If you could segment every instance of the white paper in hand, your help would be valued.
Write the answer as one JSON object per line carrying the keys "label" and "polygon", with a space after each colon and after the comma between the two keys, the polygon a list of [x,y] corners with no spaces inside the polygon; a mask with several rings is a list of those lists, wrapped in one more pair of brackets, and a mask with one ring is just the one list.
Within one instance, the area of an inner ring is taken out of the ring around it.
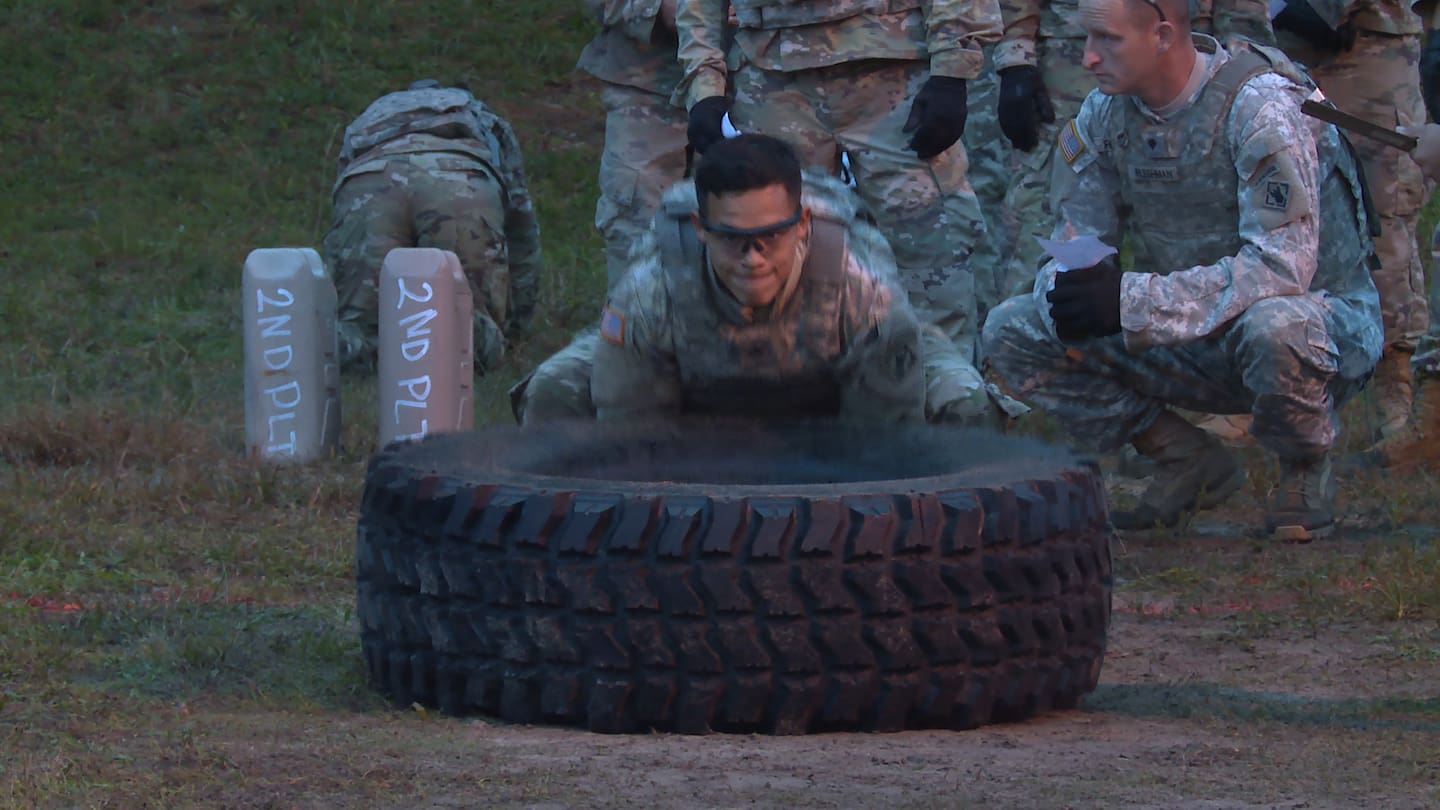
{"label": "white paper in hand", "polygon": [[1054,258],[1062,272],[1071,269],[1092,267],[1105,258],[1118,253],[1116,248],[1108,245],[1093,235],[1087,235],[1064,241],[1051,240],[1039,237],[1034,237],[1047,254]]}

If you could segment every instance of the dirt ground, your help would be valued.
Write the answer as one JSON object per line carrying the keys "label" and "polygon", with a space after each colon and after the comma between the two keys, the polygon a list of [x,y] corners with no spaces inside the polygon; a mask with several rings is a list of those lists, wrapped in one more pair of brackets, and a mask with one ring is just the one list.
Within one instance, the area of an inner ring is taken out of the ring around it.
{"label": "dirt ground", "polygon": [[1187,808],[1423,808],[1440,806],[1440,722],[1378,719],[1374,708],[1351,712],[1356,701],[1424,699],[1435,695],[1435,663],[1376,664],[1380,647],[1366,628],[1332,628],[1304,637],[1234,640],[1214,618],[1179,617],[1119,600],[1101,687],[1077,710],[975,731],[821,735],[808,737],[639,735],[607,736],[560,728],[508,726],[487,720],[455,720],[402,713],[317,723],[299,737],[275,732],[298,718],[211,716],[199,721],[205,751],[238,777],[213,798],[223,805],[293,807],[366,806],[440,808],[495,806],[537,808],[604,807],[694,808],[813,807]]}
{"label": "dirt ground", "polygon": [[[1388,623],[1323,614],[1284,587],[1246,587],[1214,573],[1261,559],[1265,575],[1279,577],[1310,564],[1328,566],[1381,536],[1355,512],[1332,538],[1277,553],[1248,535],[1260,511],[1241,502],[1227,515],[1207,514],[1177,535],[1119,537],[1116,546],[1118,584],[1100,687],[1075,710],[972,731],[818,735],[805,737],[652,735],[608,736],[562,728],[513,726],[486,719],[453,719],[407,712],[318,724],[307,738],[280,737],[264,716],[217,718],[218,754],[239,773],[262,777],[223,802],[294,807],[359,806],[441,808],[481,807],[816,808],[1130,808],[1137,810],[1440,808],[1440,634],[1431,623]],[[1126,572],[1183,570],[1200,565],[1197,584],[1139,588]],[[304,778],[281,786],[267,778],[278,767],[298,769]],[[1112,481],[1112,496],[1125,496],[1125,484]]]}

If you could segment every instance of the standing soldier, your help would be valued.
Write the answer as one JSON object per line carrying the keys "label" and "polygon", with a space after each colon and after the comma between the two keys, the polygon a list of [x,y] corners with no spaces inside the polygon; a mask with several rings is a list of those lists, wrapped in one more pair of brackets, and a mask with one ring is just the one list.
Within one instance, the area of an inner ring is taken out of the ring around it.
{"label": "standing soldier", "polygon": [[[1290,0],[1272,22],[1288,55],[1311,66],[1311,74],[1326,96],[1340,109],[1385,127],[1422,125],[1426,119],[1417,66],[1420,61],[1422,22],[1405,0]],[[1410,154],[1358,136],[1351,140],[1362,164],[1382,229],[1375,246],[1381,264],[1373,273],[1380,296],[1385,329],[1385,348],[1371,384],[1380,417],[1379,433],[1383,438],[1401,429],[1409,417],[1412,399],[1411,361],[1420,335],[1425,333],[1429,319],[1416,231],[1419,211],[1426,198],[1425,180]]]}
{"label": "standing soldier", "polygon": [[[1385,438],[1372,449],[1371,460],[1392,468],[1420,466],[1440,469],[1440,318],[1437,313],[1436,296],[1440,294],[1440,287],[1434,283],[1435,274],[1440,271],[1434,264],[1435,251],[1440,250],[1440,225],[1437,225],[1432,241],[1430,320],[1425,334],[1420,337],[1412,363],[1414,394],[1411,414],[1404,428]],[[1423,53],[1419,67],[1424,103],[1433,122],[1440,110],[1440,4],[1432,0],[1423,0],[1414,6],[1427,28]],[[1413,156],[1430,183],[1440,179],[1440,124],[1431,123],[1422,128],[1402,128],[1419,137],[1419,144]]]}
{"label": "standing soldier", "polygon": [[682,177],[685,167],[686,111],[670,100],[682,73],[676,59],[675,0],[585,0],[603,28],[582,52],[577,67],[604,82],[603,101],[606,111],[606,130],[599,172],[600,195],[596,207],[595,224],[606,243],[607,287],[613,287],[626,267],[628,251],[648,229],[662,192]]}
{"label": "standing soldier", "polygon": [[[999,117],[1002,130],[1018,152],[1017,163],[1006,197],[1006,208],[1020,225],[1010,269],[1005,274],[1006,296],[1029,290],[1043,253],[1035,237],[1048,237],[1056,218],[1049,197],[1053,148],[1061,128],[1078,113],[1081,103],[1097,82],[1081,65],[1086,36],[1079,20],[1077,0],[999,0],[1004,22],[1004,36],[995,51],[994,62],[1000,76]],[[1264,43],[1274,43],[1264,0],[1200,0],[1191,30],[1223,39],[1236,34]]]}
{"label": "standing soldier", "polygon": [[734,41],[742,64],[733,77],[735,96],[733,107],[725,95],[728,71],[723,40],[727,0],[686,0],[677,13],[683,79],[676,95],[689,105],[689,141],[700,153],[721,138],[721,121],[727,111],[738,130],[780,136],[794,145],[807,165],[831,171],[839,149],[847,151],[858,191],[893,248],[903,284],[922,319],[935,323],[970,356],[975,344],[975,292],[969,256],[984,234],[984,218],[968,181],[964,146],[952,148],[964,131],[967,110],[966,81],[977,77],[983,66],[982,46],[999,38],[1000,22],[997,0],[730,0],[738,26]]}
{"label": "standing soldier", "polygon": [[443,87],[435,80],[424,80],[374,101],[345,131],[333,199],[333,223],[323,243],[326,263],[334,277],[338,295],[337,325],[343,367],[374,370],[378,337],[377,284],[385,256],[396,247],[432,247],[456,252],[473,293],[475,368],[480,373],[495,366],[505,352],[505,334],[525,328],[533,314],[541,262],[538,226],[525,180],[520,149],[510,125],[461,87]]}

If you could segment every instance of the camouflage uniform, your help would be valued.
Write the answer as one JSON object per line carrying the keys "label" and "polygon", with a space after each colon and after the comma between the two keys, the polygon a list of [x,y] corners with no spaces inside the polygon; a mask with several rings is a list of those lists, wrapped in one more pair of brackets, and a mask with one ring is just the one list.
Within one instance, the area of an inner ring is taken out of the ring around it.
{"label": "camouflage uniform", "polygon": [[[1440,273],[1440,267],[1433,258],[1440,249],[1440,225],[1437,225],[1432,237],[1431,249],[1432,259],[1430,271],[1432,280],[1429,296],[1429,315],[1427,329],[1417,342],[1417,348],[1413,358],[1412,367],[1417,380],[1440,378],[1440,286],[1434,283],[1435,274]],[[1430,31],[1426,36],[1434,36],[1434,31],[1440,28],[1440,3],[1435,0],[1421,0],[1412,6],[1416,12],[1422,15],[1422,25]],[[1433,182],[1434,178],[1426,178],[1428,182]]]}
{"label": "camouflage uniform", "polygon": [[[1097,86],[1091,74],[1082,65],[1086,34],[1080,24],[1077,0],[999,0],[1004,22],[1003,40],[996,47],[994,59],[997,70],[1023,65],[1037,65],[1055,111],[1055,122],[1039,126],[1039,147],[1029,152],[1015,151],[1017,165],[1004,201],[1007,209],[1020,225],[1011,263],[1003,279],[1005,297],[1029,290],[1044,254],[1034,237],[1048,235],[1056,223],[1048,192],[1052,171],[1053,145],[1062,127],[1077,114],[1088,93]],[[1192,30],[1222,38],[1238,34],[1266,43],[1273,43],[1265,0],[1200,0],[1192,17]]]}
{"label": "camouflage uniform", "polygon": [[1209,34],[1222,41],[1232,36],[1240,36],[1265,45],[1275,45],[1275,35],[1270,22],[1269,4],[1267,0],[1191,0],[1194,12],[1191,16],[1193,32]]}
{"label": "camouflage uniform", "polygon": [[[1420,336],[1427,330],[1429,315],[1416,230],[1420,208],[1427,197],[1423,174],[1408,154],[1364,137],[1350,138],[1359,157],[1379,217],[1381,233],[1375,244],[1381,263],[1374,273],[1385,325],[1385,353],[1374,386],[1381,398],[1383,432],[1399,426],[1409,409],[1409,363]],[[1337,54],[1314,55],[1311,50],[1295,45],[1287,33],[1281,43],[1294,58],[1312,60],[1310,73],[1328,99],[1340,109],[1386,127],[1422,125],[1426,119],[1418,71],[1423,25],[1406,0],[1362,0],[1358,2],[1312,0],[1311,5],[1326,22],[1351,26],[1357,33],[1352,47]]]}
{"label": "camouflage uniform", "polygon": [[1053,260],[1039,271],[1032,295],[1012,298],[991,314],[984,331],[987,357],[1018,394],[1053,414],[1077,438],[1111,450],[1146,430],[1168,405],[1209,413],[1252,413],[1255,439],[1285,459],[1310,459],[1329,451],[1339,428],[1334,406],[1361,386],[1381,351],[1378,300],[1368,269],[1372,256],[1357,170],[1334,128],[1299,114],[1300,102],[1309,91],[1298,71],[1282,77],[1247,49],[1231,56],[1209,37],[1196,35],[1197,48],[1210,54],[1204,82],[1186,106],[1164,121],[1131,97],[1092,92],[1056,147],[1067,182],[1057,173],[1057,240],[1091,233],[1114,245],[1128,224],[1154,262],[1147,272],[1125,273],[1120,287],[1121,334],[1067,345],[1056,338],[1045,298],[1058,270]]}
{"label": "camouflage uniform", "polygon": [[607,286],[612,287],[627,266],[628,251],[648,229],[662,192],[683,176],[686,159],[686,111],[670,99],[681,73],[676,57],[677,40],[673,28],[660,19],[660,0],[586,0],[602,29],[583,51],[576,67],[605,82],[602,99],[606,110],[606,131],[599,173],[600,196],[596,206],[595,225],[606,242]]}
{"label": "camouflage uniform", "polygon": [[977,307],[980,323],[987,311],[1010,295],[1003,280],[1019,225],[1004,202],[1011,176],[1014,151],[1000,130],[997,110],[998,78],[993,67],[993,46],[985,46],[984,51],[986,59],[982,73],[968,85],[968,106],[970,110],[962,140],[968,159],[968,177],[985,220],[985,236],[974,248],[969,261],[974,273]]}
{"label": "camouflage uniform", "polygon": [[469,281],[474,300],[476,371],[491,368],[504,355],[504,333],[525,328],[534,310],[541,259],[538,226],[526,184],[519,145],[509,124],[463,90],[419,81],[409,90],[389,94],[377,100],[346,129],[333,196],[333,223],[324,241],[324,254],[338,291],[338,325],[343,363],[350,367],[373,368],[378,336],[377,283],[385,256],[396,247],[432,247],[455,251]]}
{"label": "camouflage uniform", "polygon": [[[525,424],[598,414],[600,418],[628,417],[647,412],[708,412],[776,416],[777,402],[806,401],[797,415],[830,415],[887,420],[909,419],[964,423],[988,420],[998,407],[1011,414],[1024,406],[1000,397],[937,327],[921,325],[899,292],[888,244],[860,213],[857,200],[839,180],[807,172],[803,199],[815,218],[844,226],[844,249],[836,268],[807,264],[795,290],[769,317],[747,317],[707,270],[697,263],[668,267],[654,233],[648,233],[633,255],[634,268],[611,294],[600,330],[586,330],[511,391],[517,418]],[[688,182],[676,185],[665,195],[667,210],[688,211],[694,207],[694,186]]]}
{"label": "camouflage uniform", "polygon": [[[973,352],[976,331],[974,279],[967,259],[984,233],[984,218],[966,176],[966,154],[959,143],[927,162],[915,156],[903,131],[912,100],[930,75],[974,80],[983,66],[982,46],[1000,35],[999,10],[992,0],[731,0],[739,24],[733,39],[742,64],[733,77],[735,96],[729,115],[737,129],[771,134],[791,142],[807,165],[832,171],[838,148],[847,151],[858,191],[891,243],[903,285],[921,318],[936,323],[966,351]],[[727,3],[722,0],[687,0],[678,11],[679,57],[685,72],[676,96],[689,104],[726,93],[727,62],[722,43]]]}

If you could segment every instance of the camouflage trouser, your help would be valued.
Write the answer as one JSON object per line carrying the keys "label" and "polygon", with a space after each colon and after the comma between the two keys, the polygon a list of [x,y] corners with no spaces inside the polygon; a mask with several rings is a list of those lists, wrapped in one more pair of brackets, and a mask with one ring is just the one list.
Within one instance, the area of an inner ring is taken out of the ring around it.
{"label": "camouflage trouser", "polygon": [[966,177],[967,161],[963,146],[959,143],[929,161],[922,161],[906,145],[910,137],[901,132],[913,99],[929,74],[920,62],[866,61],[792,72],[767,71],[746,63],[735,73],[735,100],[729,116],[738,130],[776,135],[796,147],[804,164],[833,172],[837,162],[837,146],[847,152],[858,192],[892,247],[900,279],[922,321],[935,323],[972,358],[977,335],[975,288],[968,257],[986,232],[983,217]]}
{"label": "camouflage trouser", "polygon": [[432,247],[455,252],[469,281],[474,301],[475,368],[478,374],[495,365],[503,355],[505,343],[498,323],[504,323],[509,299],[508,253],[504,233],[504,206],[502,185],[482,163],[460,156],[423,153],[389,161],[383,170],[349,176],[334,193],[334,221],[323,242],[326,264],[334,278],[338,296],[337,324],[344,367],[374,370],[378,336],[377,287],[383,261],[392,249],[400,247]]}
{"label": "camouflage trouser", "polygon": [[594,418],[596,411],[591,394],[590,384],[593,368],[593,360],[599,337],[598,328],[592,327],[578,333],[568,345],[545,360],[533,371],[510,389],[509,396],[516,421],[522,425],[539,424],[560,419]]}
{"label": "camouflage trouser", "polygon": [[1033,296],[1013,297],[991,312],[983,330],[987,357],[1015,395],[1055,417],[1077,444],[1089,444],[1102,451],[1114,450],[1148,427],[1167,405],[1204,413],[1253,415],[1252,436],[1283,459],[1308,459],[1331,449],[1339,432],[1336,405],[1358,390],[1361,383],[1338,375],[1339,356],[1329,335],[1326,309],[1318,296],[1285,296],[1259,300],[1215,336],[1188,344],[1129,353],[1120,334],[1070,345],[1060,342],[1048,327]]}
{"label": "camouflage trouser", "polygon": [[1018,227],[1016,220],[1004,203],[1012,172],[1012,148],[1000,129],[997,113],[998,95],[998,78],[991,61],[993,46],[984,48],[986,63],[981,75],[967,84],[969,112],[962,141],[968,158],[968,177],[985,220],[986,236],[977,243],[969,260],[974,272],[978,316],[977,323],[983,323],[985,313],[1010,295],[1001,287]]}
{"label": "camouflage trouser", "polygon": [[[1027,410],[1023,405],[1002,395],[994,386],[984,382],[979,373],[961,354],[960,350],[935,326],[922,328],[922,353],[926,375],[926,395],[925,412],[927,421],[957,424],[991,424],[997,410],[1008,416],[1017,416]],[[518,423],[529,425],[560,419],[593,418],[596,413],[590,390],[594,354],[599,338],[597,329],[591,328],[576,335],[572,342],[543,362],[510,390],[512,410]]]}
{"label": "camouflage trouser", "polygon": [[606,244],[607,287],[613,287],[628,267],[628,252],[651,227],[652,218],[663,191],[682,178],[685,168],[687,115],[684,110],[671,104],[668,97],[622,85],[607,85],[603,93],[606,116],[604,148],[601,157],[599,175],[600,196],[596,205],[595,224]]}
{"label": "camouflage trouser", "polygon": [[1015,151],[1016,167],[1005,198],[1006,206],[1018,223],[1018,233],[1007,272],[999,279],[1001,299],[1029,291],[1042,261],[1043,252],[1035,237],[1050,238],[1056,224],[1056,215],[1050,199],[1051,173],[1061,168],[1055,166],[1054,149],[1061,128],[1078,113],[1085,97],[1096,86],[1093,76],[1081,66],[1085,39],[1040,38],[1037,43],[1037,63],[1055,111],[1055,123],[1040,125],[1038,146],[1030,152]]}
{"label": "camouflage trouser", "polygon": [[1271,27],[1268,0],[1199,0],[1192,5],[1192,31],[1213,35],[1223,43],[1226,38],[1233,36],[1243,36],[1261,44],[1275,45],[1275,36]]}
{"label": "camouflage trouser", "polygon": [[[1381,266],[1372,273],[1380,297],[1386,349],[1415,350],[1418,337],[1426,331],[1429,315],[1416,231],[1419,210],[1426,200],[1426,183],[1417,164],[1406,153],[1364,137],[1352,136],[1383,230],[1375,245]],[[1341,109],[1388,128],[1423,125],[1427,118],[1418,81],[1419,37],[1360,33],[1353,48],[1310,72],[1328,98]]]}

